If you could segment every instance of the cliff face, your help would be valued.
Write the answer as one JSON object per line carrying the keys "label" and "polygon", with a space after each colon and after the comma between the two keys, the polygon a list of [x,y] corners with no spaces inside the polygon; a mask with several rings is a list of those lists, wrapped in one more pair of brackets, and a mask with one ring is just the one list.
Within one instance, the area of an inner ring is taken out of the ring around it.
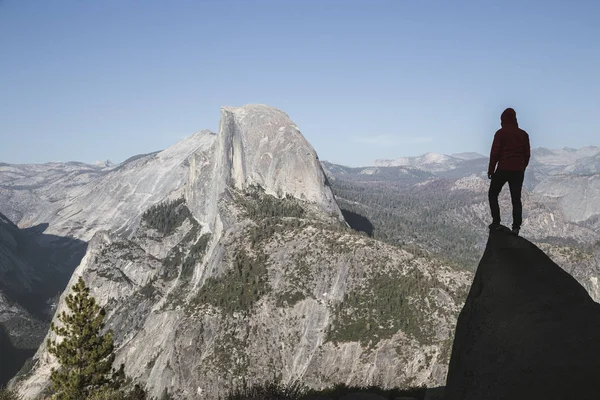
{"label": "cliff face", "polygon": [[218,201],[228,187],[243,190],[252,186],[260,186],[269,194],[278,197],[290,196],[315,205],[322,211],[333,215],[341,220],[343,218],[330,188],[326,183],[326,178],[315,151],[300,132],[297,127],[284,112],[265,105],[249,105],[238,108],[230,107],[222,107],[219,133],[212,152],[197,152],[190,159],[190,177],[186,192],[186,197],[192,211],[198,220],[208,224],[214,232],[222,220],[218,216]]}
{"label": "cliff face", "polygon": [[467,299],[458,320],[447,381],[446,396],[447,400],[492,399],[598,399],[597,378],[600,374],[600,305],[594,302],[582,286],[538,248],[527,240],[501,231],[490,234],[485,252],[480,263]]}

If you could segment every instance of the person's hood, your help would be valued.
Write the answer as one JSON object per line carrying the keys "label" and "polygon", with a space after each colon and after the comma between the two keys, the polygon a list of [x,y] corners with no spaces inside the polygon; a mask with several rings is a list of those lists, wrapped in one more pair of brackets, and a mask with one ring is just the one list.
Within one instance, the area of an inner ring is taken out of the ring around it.
{"label": "person's hood", "polygon": [[508,125],[513,125],[518,127],[518,124],[515,110],[511,108],[506,108],[501,115],[501,126],[504,127]]}

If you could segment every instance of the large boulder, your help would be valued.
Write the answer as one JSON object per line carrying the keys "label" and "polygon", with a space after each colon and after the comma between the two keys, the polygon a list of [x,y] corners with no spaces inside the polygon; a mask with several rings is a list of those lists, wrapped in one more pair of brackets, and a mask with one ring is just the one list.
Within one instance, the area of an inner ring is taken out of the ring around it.
{"label": "large boulder", "polygon": [[550,259],[544,252],[522,237],[514,237],[504,230],[491,233],[467,299],[458,320],[447,380],[446,400],[515,399],[599,399],[600,395],[597,380],[600,375],[600,304],[595,303],[579,283]]}

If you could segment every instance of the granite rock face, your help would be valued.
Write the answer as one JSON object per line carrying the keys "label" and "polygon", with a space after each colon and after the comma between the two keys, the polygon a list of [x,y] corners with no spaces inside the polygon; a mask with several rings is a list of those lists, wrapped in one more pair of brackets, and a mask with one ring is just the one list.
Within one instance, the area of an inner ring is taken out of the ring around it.
{"label": "granite rock face", "polygon": [[298,128],[284,112],[264,105],[251,105],[238,108],[222,107],[221,130],[219,137],[219,145],[229,165],[227,180],[229,185],[238,189],[245,189],[249,186],[258,185],[265,189],[266,193],[280,197],[290,195],[301,200],[319,204],[326,212],[337,213],[338,209],[333,196],[326,183],[326,179],[315,151],[300,132]]}
{"label": "granite rock face", "polygon": [[211,151],[216,135],[207,130],[198,132],[168,148],[159,152],[132,157],[119,165],[103,168],[77,163],[35,165],[31,166],[11,165],[0,165],[0,212],[6,212],[20,228],[24,228],[42,224],[49,224],[46,233],[64,237],[69,236],[88,242],[97,231],[108,230],[124,235],[130,235],[135,231],[144,210],[166,198],[180,197],[188,179],[189,168],[188,159],[193,154]]}
{"label": "granite rock face", "polygon": [[[162,242],[171,256],[177,247],[183,247],[183,259],[187,259],[200,231],[194,232],[193,224],[183,223],[171,236],[160,242],[143,224],[130,241],[103,232],[96,234],[70,285],[81,275],[91,287],[91,293],[107,311],[107,327],[113,330],[117,348],[117,363],[124,363],[127,374],[145,385],[153,396],[158,396],[166,389],[181,399],[197,398],[216,399],[241,383],[242,376],[251,385],[277,378],[284,383],[300,382],[317,390],[340,383],[356,386],[380,385],[387,387],[443,384],[452,330],[470,275],[429,259],[416,256],[317,219],[285,217],[263,221],[246,219],[242,214],[237,223],[230,225],[207,253],[188,272],[180,265],[168,266],[169,255],[159,260],[146,250]],[[22,394],[33,399],[47,386],[50,370],[56,363],[42,344],[36,356],[34,369],[17,383]],[[404,309],[384,307],[386,295],[397,304],[405,304]],[[232,214],[236,204],[226,204]],[[264,234],[272,225],[277,231]],[[62,298],[58,311],[65,310]],[[190,236],[192,245],[184,243]]]}
{"label": "granite rock face", "polygon": [[[565,216],[569,221],[578,222],[585,222],[595,217],[597,219],[600,214],[600,202],[596,201],[590,201],[590,199],[598,199],[600,196],[600,175],[596,172],[586,176],[570,176],[566,180],[564,175],[548,177],[535,187],[534,193],[556,200],[560,204]],[[598,227],[598,222],[594,221],[589,224],[596,228]]]}
{"label": "granite rock face", "polygon": [[491,233],[467,299],[458,319],[445,392],[447,400],[504,399],[598,399],[597,378],[600,372],[600,305],[594,302],[584,288],[537,247],[523,238],[512,236],[505,231]]}
{"label": "granite rock face", "polygon": [[315,151],[300,132],[298,128],[283,111],[264,105],[248,105],[241,107],[222,107],[219,133],[213,150],[209,153],[203,152],[194,154],[190,159],[189,183],[186,192],[187,202],[197,219],[209,225],[213,231],[219,229],[217,224],[222,222],[218,216],[218,202],[227,187],[231,187],[240,190],[253,186],[260,186],[268,194],[278,197],[290,196],[314,204],[323,211],[343,220],[340,212]]}
{"label": "granite rock face", "polygon": [[[97,231],[89,244],[88,251],[71,278],[70,287],[81,275],[91,288],[91,293],[107,311],[106,327],[113,330],[117,352],[116,364],[124,363],[126,374],[145,385],[153,397],[161,395],[165,389],[181,399],[196,398],[215,399],[241,384],[242,376],[249,385],[277,379],[284,383],[300,382],[317,390],[338,383],[359,386],[378,384],[387,387],[427,384],[438,385],[444,382],[454,321],[465,296],[470,274],[438,260],[393,247],[355,233],[345,223],[314,151],[285,114],[267,106],[254,105],[237,108],[223,108],[219,134],[207,146],[190,154],[185,181],[174,193],[185,193],[185,202],[172,206],[171,214],[183,213],[184,219],[167,232],[159,232],[139,214],[127,213],[134,231]],[[56,365],[43,344],[35,355],[32,369],[17,379],[20,392],[27,398],[35,398],[47,387],[51,368]],[[67,291],[62,296],[56,312],[64,310]],[[151,190],[144,196],[155,196]]]}

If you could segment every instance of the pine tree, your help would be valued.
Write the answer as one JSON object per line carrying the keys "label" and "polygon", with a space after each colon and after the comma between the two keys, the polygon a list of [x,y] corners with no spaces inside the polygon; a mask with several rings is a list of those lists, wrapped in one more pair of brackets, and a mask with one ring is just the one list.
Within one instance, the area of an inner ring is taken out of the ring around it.
{"label": "pine tree", "polygon": [[73,293],[67,296],[66,301],[70,314],[64,311],[58,316],[61,326],[51,323],[51,329],[57,336],[62,337],[63,341],[53,340],[47,340],[48,351],[57,358],[61,368],[52,370],[51,379],[57,400],[81,400],[87,398],[90,394],[107,387],[118,389],[124,378],[123,369],[113,370],[111,365],[115,359],[112,332],[101,334],[104,324],[105,310],[99,307],[86,286],[81,276],[77,283],[72,287]]}

